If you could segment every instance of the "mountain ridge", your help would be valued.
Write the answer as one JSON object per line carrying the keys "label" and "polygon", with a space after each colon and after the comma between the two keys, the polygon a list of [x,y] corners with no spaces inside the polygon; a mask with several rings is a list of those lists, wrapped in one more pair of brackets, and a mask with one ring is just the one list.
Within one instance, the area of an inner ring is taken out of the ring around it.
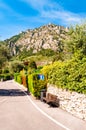
{"label": "mountain ridge", "polygon": [[45,25],[38,28],[33,29],[29,29],[25,31],[20,33],[20,34],[14,36],[9,39],[5,40],[8,42],[9,46],[11,49],[12,52],[13,50],[13,54],[16,55],[18,50],[22,51],[24,49],[28,50],[27,51],[31,49],[33,49],[33,53],[36,53],[42,49],[50,49],[54,51],[58,51],[59,50],[59,46],[61,46],[62,42],[62,40],[66,39],[67,37],[68,28],[66,27],[60,26],[53,24],[47,24],[49,25]]}

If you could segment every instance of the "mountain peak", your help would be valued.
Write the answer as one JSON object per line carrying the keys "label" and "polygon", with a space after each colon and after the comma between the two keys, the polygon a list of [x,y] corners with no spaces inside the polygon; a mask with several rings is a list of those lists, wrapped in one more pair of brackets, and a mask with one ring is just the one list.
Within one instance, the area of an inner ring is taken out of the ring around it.
{"label": "mountain peak", "polygon": [[32,29],[34,30],[29,29],[24,32],[20,33],[20,34],[13,37],[14,38],[12,38],[8,40],[16,46],[16,47],[20,47],[20,48],[22,51],[25,47],[27,51],[28,50],[33,49],[33,53],[35,53],[41,50],[42,49],[50,49],[56,51],[60,50],[59,49],[59,46],[62,42],[63,39],[66,39],[67,36],[66,33],[68,30],[69,29],[62,26],[60,26],[50,23],[49,24],[42,26],[38,28]]}

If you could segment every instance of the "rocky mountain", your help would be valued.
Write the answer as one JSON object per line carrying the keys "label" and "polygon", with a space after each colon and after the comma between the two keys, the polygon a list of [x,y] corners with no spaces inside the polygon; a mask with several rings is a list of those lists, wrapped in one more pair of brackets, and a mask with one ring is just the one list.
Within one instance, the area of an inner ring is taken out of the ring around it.
{"label": "rocky mountain", "polygon": [[58,51],[60,46],[61,46],[62,42],[62,40],[67,38],[67,36],[68,28],[62,27],[64,26],[59,26],[52,24],[47,24],[49,25],[42,26],[38,28],[32,29],[34,30],[29,29],[24,32],[21,32],[20,34],[13,37],[9,39],[7,39],[8,44],[9,42],[9,47],[11,48],[12,54],[15,54],[13,55],[17,54],[18,51],[22,51],[24,49],[28,50],[33,49],[33,53],[35,53],[41,50],[42,49],[50,49],[56,51]]}

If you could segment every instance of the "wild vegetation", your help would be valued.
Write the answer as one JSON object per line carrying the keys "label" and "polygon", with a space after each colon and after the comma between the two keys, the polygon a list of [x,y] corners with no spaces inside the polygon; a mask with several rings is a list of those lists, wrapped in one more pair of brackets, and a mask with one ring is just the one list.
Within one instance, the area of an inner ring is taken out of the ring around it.
{"label": "wild vegetation", "polygon": [[[43,88],[43,84],[45,83],[37,79],[37,82],[34,81],[28,80],[28,76],[29,74],[29,78],[32,74],[34,78],[36,76],[39,74],[44,74],[45,78],[46,76],[46,81],[52,84],[55,84],[56,86],[61,88],[64,89],[72,91],[76,91],[80,93],[86,93],[86,69],[85,71],[86,65],[86,24],[82,24],[82,25],[71,26],[68,32],[63,31],[61,32],[65,35],[60,34],[58,35],[55,33],[53,37],[53,39],[58,41],[60,35],[60,38],[65,36],[65,38],[61,39],[58,45],[57,50],[54,50],[50,48],[45,48],[47,49],[41,48],[38,52],[34,52],[33,49],[35,48],[30,48],[30,50],[27,50],[26,47],[21,50],[16,54],[13,57],[11,54],[8,48],[9,48],[8,43],[8,42],[3,44],[5,45],[0,44],[0,67],[1,69],[0,74],[1,72],[0,76],[4,73],[8,73],[12,75],[16,72],[18,73],[16,75],[15,73],[15,78],[18,82],[22,83],[21,77],[22,77],[25,85],[25,87],[27,83],[32,85],[34,84],[36,84],[36,86],[42,86],[40,89],[36,88],[35,89],[37,90],[32,90],[29,84],[30,89],[34,95],[39,97],[38,89],[40,91],[41,88]],[[17,35],[18,39],[16,38],[14,37],[17,43],[20,38]],[[36,35],[34,30],[34,34],[31,36],[37,35],[37,30],[39,30],[40,29],[36,29]],[[53,32],[51,30],[47,33],[51,32],[50,33],[50,36]],[[25,33],[23,36],[23,41],[24,39],[24,37]],[[56,27],[57,26],[54,26],[54,30]],[[52,26],[49,26],[49,30],[50,28]],[[42,28],[43,27],[39,28],[42,29]],[[51,45],[53,43],[52,41]],[[25,75],[26,78],[24,78]],[[43,83],[42,84],[42,85],[39,84]],[[25,82],[26,79],[26,84]],[[12,37],[11,40],[12,41]]]}
{"label": "wild vegetation", "polygon": [[67,49],[68,53],[67,53],[66,57],[69,57],[68,54],[69,56],[70,54],[70,59],[66,59],[65,61],[58,61],[53,63],[53,64],[45,66],[44,68],[43,66],[42,72],[46,74],[48,78],[48,82],[54,84],[58,86],[56,87],[58,87],[72,91],[76,91],[80,93],[86,93],[86,69],[85,71],[86,65],[86,31],[85,33],[86,28],[86,24],[82,25],[78,25],[75,27],[70,28],[69,33],[68,31],[69,36],[68,40],[65,41],[65,42]]}

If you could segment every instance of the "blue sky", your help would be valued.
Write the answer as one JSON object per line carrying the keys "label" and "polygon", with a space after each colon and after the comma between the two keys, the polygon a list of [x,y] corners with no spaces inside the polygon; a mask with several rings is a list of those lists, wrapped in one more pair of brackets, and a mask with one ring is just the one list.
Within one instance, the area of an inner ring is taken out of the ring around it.
{"label": "blue sky", "polygon": [[3,39],[9,38],[14,35],[20,33],[18,32],[24,31],[28,29],[33,29],[40,26],[45,25],[49,23],[53,23],[59,25],[65,26],[69,26],[73,24],[76,25],[74,24],[80,23],[86,20],[86,0],[0,0],[0,40],[5,40]]}

